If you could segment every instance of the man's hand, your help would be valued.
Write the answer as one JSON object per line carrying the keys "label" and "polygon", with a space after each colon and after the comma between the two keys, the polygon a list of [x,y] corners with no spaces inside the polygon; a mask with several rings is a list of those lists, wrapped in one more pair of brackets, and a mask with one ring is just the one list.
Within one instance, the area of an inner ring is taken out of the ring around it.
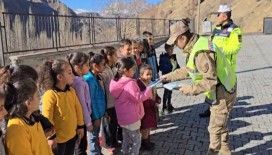
{"label": "man's hand", "polygon": [[163,82],[167,82],[168,81],[166,75],[162,75],[161,77],[160,75],[160,80]]}
{"label": "man's hand", "polygon": [[190,85],[184,85],[179,89],[181,92],[182,93],[185,95],[192,95],[191,90],[192,92],[192,86]]}
{"label": "man's hand", "polygon": [[51,149],[56,149],[57,145],[57,142],[55,137],[54,139],[50,140],[48,140],[48,145],[49,145]]}

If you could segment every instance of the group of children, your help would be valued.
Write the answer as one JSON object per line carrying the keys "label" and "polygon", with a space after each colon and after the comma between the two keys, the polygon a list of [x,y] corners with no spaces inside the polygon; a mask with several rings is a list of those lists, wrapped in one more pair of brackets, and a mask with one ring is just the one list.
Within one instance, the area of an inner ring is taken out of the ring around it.
{"label": "group of children", "polygon": [[[149,32],[144,32],[145,40],[133,40],[125,39],[121,41],[119,50],[109,46],[104,47],[99,53],[90,52],[89,55],[79,52],[68,55],[66,60],[57,60],[47,61],[43,63],[38,72],[34,68],[24,65],[3,67],[0,71],[0,120],[6,123],[1,133],[2,138],[4,143],[0,143],[0,153],[5,155],[5,152],[10,155],[26,154],[29,155],[48,155],[52,154],[59,155],[86,155],[87,150],[90,155],[97,155],[101,154],[101,147],[99,139],[100,132],[106,119],[110,130],[105,134],[106,140],[106,145],[112,148],[118,148],[122,143],[122,150],[123,154],[139,154],[140,147],[144,150],[153,150],[155,145],[150,140],[150,131],[157,127],[158,115],[158,105],[161,101],[154,88],[149,87],[150,82],[158,78],[159,69],[164,74],[168,73],[179,67],[172,46],[165,45],[166,53],[161,54],[159,64],[158,64],[155,50],[153,46],[153,35]],[[171,91],[165,90],[163,97],[163,112],[166,108],[170,113],[174,109],[171,103]],[[41,102],[41,112],[39,111],[40,107]]]}

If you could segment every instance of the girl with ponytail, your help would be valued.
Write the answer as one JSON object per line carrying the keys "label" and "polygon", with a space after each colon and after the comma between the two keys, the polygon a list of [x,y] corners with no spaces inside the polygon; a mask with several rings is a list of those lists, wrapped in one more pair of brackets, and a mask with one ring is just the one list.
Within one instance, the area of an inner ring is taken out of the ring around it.
{"label": "girl with ponytail", "polygon": [[53,61],[46,61],[42,66],[40,70],[39,75],[38,85],[41,90],[45,92],[42,97],[42,114],[49,119],[51,123],[55,126],[56,132],[57,146],[54,150],[55,155],[73,155],[74,153],[75,145],[77,140],[81,140],[84,134],[84,124],[82,110],[79,100],[75,91],[71,86],[74,81],[74,77],[71,66],[67,61],[61,60],[55,60]]}
{"label": "girl with ponytail", "polygon": [[9,114],[9,118],[7,126],[6,137],[5,139],[6,143],[7,153],[10,155],[22,154],[41,155],[53,155],[52,151],[48,145],[47,140],[40,122],[36,121],[32,114],[39,109],[39,100],[38,89],[36,83],[31,79],[22,79],[22,80],[15,82],[14,86],[10,83],[4,85],[4,89],[6,94],[6,102],[11,102],[7,105],[10,105]]}
{"label": "girl with ponytail", "polygon": [[114,148],[118,147],[118,140],[121,140],[122,136],[122,133],[121,128],[118,124],[117,119],[115,108],[115,102],[114,97],[110,94],[109,89],[110,81],[113,80],[115,75],[117,71],[116,69],[117,55],[117,51],[114,47],[110,46],[105,46],[101,51],[101,53],[104,57],[106,62],[104,71],[100,74],[102,77],[103,81],[105,85],[105,89],[107,102],[107,115],[109,119],[109,128],[110,136],[106,138],[107,145]]}
{"label": "girl with ponytail", "polygon": [[124,58],[120,59],[117,63],[117,73],[114,79],[111,81],[109,89],[111,94],[115,99],[115,107],[117,115],[118,123],[122,127],[123,139],[122,148],[123,154],[133,154],[138,155],[141,144],[141,136],[140,132],[141,120],[143,118],[144,114],[143,102],[152,96],[152,90],[149,86],[145,91],[141,91],[137,83],[133,78],[137,66],[136,66],[135,62],[132,58],[128,57],[129,58]]}
{"label": "girl with ponytail", "polygon": [[83,76],[84,75],[88,73],[90,68],[89,63],[89,58],[87,54],[80,52],[76,52],[78,53],[73,53],[68,55],[67,58],[72,68],[73,72],[75,76],[72,86],[75,90],[81,104],[81,109],[82,107],[84,121],[85,125],[84,130],[84,135],[79,144],[80,145],[76,145],[75,151],[75,155],[87,155],[86,151],[87,149],[87,132],[91,132],[93,131],[93,127],[92,123],[91,114],[92,109],[91,108],[91,102],[89,89],[88,85],[86,81],[84,81]]}
{"label": "girl with ponytail", "polygon": [[99,54],[95,54],[92,52],[89,53],[90,59],[90,68],[91,68],[89,72],[83,76],[83,78],[88,84],[90,92],[91,102],[91,108],[92,112],[91,115],[93,126],[93,131],[87,133],[87,137],[89,145],[90,151],[90,155],[100,155],[101,153],[101,148],[99,144],[99,135],[101,122],[101,118],[105,115],[106,105],[106,99],[105,95],[104,84],[100,75],[103,71],[105,67],[105,60],[103,55]]}

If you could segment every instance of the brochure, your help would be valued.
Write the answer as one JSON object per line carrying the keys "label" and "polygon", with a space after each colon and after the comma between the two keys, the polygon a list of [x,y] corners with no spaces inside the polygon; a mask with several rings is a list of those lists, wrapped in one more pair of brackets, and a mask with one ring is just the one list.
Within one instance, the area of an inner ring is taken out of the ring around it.
{"label": "brochure", "polygon": [[152,82],[147,86],[153,88],[154,87],[161,83],[163,81],[160,79],[156,79],[156,80]]}
{"label": "brochure", "polygon": [[169,83],[163,85],[163,87],[167,89],[172,91],[173,90],[177,90],[181,88],[182,84],[182,82],[180,81],[177,81]]}

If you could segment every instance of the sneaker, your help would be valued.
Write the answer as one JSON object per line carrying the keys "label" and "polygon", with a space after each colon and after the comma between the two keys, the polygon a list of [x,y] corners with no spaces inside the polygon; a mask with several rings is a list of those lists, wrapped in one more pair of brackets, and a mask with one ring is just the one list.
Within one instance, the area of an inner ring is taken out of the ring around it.
{"label": "sneaker", "polygon": [[219,155],[219,152],[217,151],[215,151],[211,149],[209,149],[207,155]]}
{"label": "sneaker", "polygon": [[160,117],[161,116],[165,115],[165,111],[161,111],[160,113]]}
{"label": "sneaker", "polygon": [[162,111],[161,109],[161,114],[164,115],[167,108],[166,106],[163,106]]}
{"label": "sneaker", "polygon": [[163,106],[162,110],[163,112],[168,108],[166,106]]}
{"label": "sneaker", "polygon": [[155,149],[155,146],[154,148],[155,145],[151,145],[153,144],[148,141],[150,140],[142,140],[141,149],[141,150],[146,151],[151,151]]}
{"label": "sneaker", "polygon": [[168,107],[168,112],[171,113],[172,113],[175,108],[171,105],[173,104],[169,104]]}

